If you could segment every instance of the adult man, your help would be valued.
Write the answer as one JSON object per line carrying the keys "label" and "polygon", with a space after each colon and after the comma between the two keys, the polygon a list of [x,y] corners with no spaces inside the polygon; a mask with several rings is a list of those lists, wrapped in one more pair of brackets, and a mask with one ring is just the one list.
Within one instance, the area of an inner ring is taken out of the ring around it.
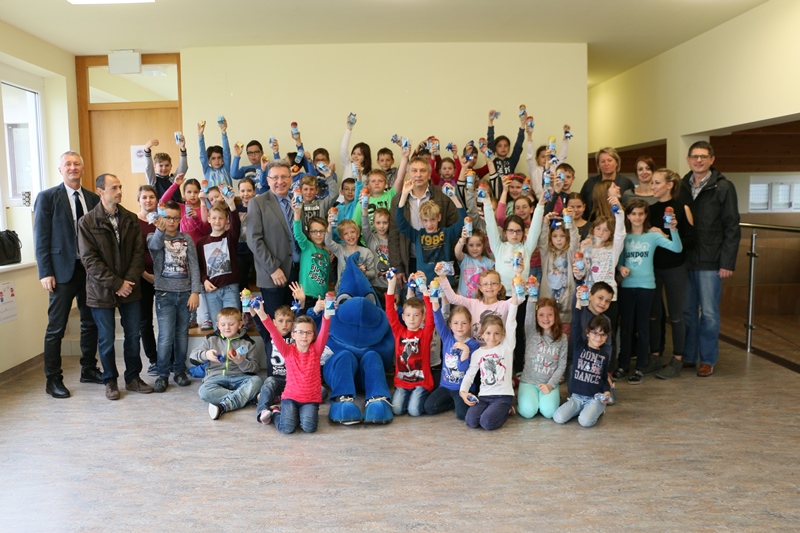
{"label": "adult man", "polygon": [[[264,301],[264,309],[267,314],[274,318],[274,311],[282,305],[290,303],[291,297],[289,282],[297,280],[299,269],[299,251],[293,237],[293,215],[292,202],[288,193],[291,183],[291,171],[288,163],[283,160],[270,160],[266,168],[269,191],[254,198],[248,204],[247,227],[247,243],[253,254],[258,284]],[[270,335],[259,321],[255,321],[266,347],[270,345]]]}
{"label": "adult man", "polygon": [[154,390],[139,377],[143,367],[139,351],[139,330],[141,289],[139,283],[144,267],[144,242],[136,215],[119,205],[122,198],[122,186],[118,178],[111,174],[102,174],[96,178],[96,190],[100,197],[100,203],[82,218],[78,226],[78,241],[81,259],[87,272],[87,289],[86,300],[98,329],[98,343],[103,370],[106,399],[117,400],[120,396],[117,381],[119,376],[116,365],[114,344],[115,338],[115,309],[119,309],[124,336],[123,349],[124,353],[126,390],[148,394]]}
{"label": "adult man", "polygon": [[[415,183],[406,203],[402,209],[408,222],[416,229],[422,229],[419,213],[420,206],[428,201],[434,201],[439,205],[441,216],[441,227],[446,227],[455,223],[458,219],[458,212],[452,200],[443,193],[439,187],[430,185],[430,166],[422,157],[413,157],[409,163],[408,172],[408,178]],[[416,257],[412,257],[413,249],[409,240],[398,231],[395,217],[401,195],[397,195],[392,199],[389,235],[389,259],[391,266],[397,269],[398,284],[404,283],[408,274],[416,272]]]}
{"label": "adult man", "polygon": [[686,328],[686,342],[683,363],[689,365],[699,362],[697,376],[707,377],[712,375],[719,355],[718,344],[720,325],[719,311],[722,279],[733,276],[741,235],[737,197],[734,185],[712,166],[715,160],[713,147],[705,141],[698,141],[691,145],[687,159],[692,171],[683,177],[683,188],[691,194],[693,202],[691,207],[694,219],[695,244],[694,249],[688,251],[687,264],[689,278],[684,316]]}
{"label": "adult man", "polygon": [[102,383],[101,373],[97,366],[97,329],[89,309],[86,305],[86,273],[78,257],[77,224],[79,219],[98,204],[100,198],[94,193],[80,186],[85,166],[78,152],[68,151],[61,155],[58,169],[63,179],[63,183],[41,192],[37,197],[34,208],[34,229],[35,251],[40,282],[49,293],[48,322],[44,340],[44,369],[46,377],[46,393],[56,398],[68,398],[71,392],[64,386],[61,364],[61,346],[73,300],[77,298],[77,303],[80,314],[81,383]]}

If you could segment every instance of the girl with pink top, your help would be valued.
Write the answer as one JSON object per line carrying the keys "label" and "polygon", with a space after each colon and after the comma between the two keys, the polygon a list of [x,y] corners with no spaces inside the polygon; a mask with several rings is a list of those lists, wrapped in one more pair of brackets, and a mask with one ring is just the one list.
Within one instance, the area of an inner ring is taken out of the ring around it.
{"label": "girl with pink top", "polygon": [[[207,215],[203,216],[203,212],[206,208],[199,196],[201,191],[200,183],[195,179],[185,180],[183,194],[186,203],[177,203],[181,208],[181,212],[180,231],[190,235],[195,244],[203,237],[209,235],[211,230],[209,223],[203,221],[207,218]],[[166,191],[159,202],[165,203],[172,200],[173,195],[184,182],[184,178],[180,175],[175,178],[174,182]]]}

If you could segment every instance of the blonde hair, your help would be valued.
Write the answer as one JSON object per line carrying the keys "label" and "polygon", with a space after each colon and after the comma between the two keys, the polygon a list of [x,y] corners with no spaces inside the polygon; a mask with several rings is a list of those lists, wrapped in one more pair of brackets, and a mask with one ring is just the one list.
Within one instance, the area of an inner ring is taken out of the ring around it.
{"label": "blonde hair", "polygon": [[338,230],[340,234],[346,229],[349,228],[354,229],[360,236],[360,227],[353,221],[349,219],[345,219],[338,223]]}
{"label": "blonde hair", "polygon": [[679,195],[681,187],[681,179],[679,175],[675,172],[670,169],[666,168],[659,168],[652,173],[656,174],[660,174],[664,175],[665,181],[667,183],[671,183],[672,185],[671,192],[670,190],[672,200],[676,200]]}
{"label": "blonde hair", "polygon": [[436,202],[432,201],[428,201],[420,206],[419,211],[420,217],[431,219],[435,217],[440,214],[440,207]]}
{"label": "blonde hair", "polygon": [[483,301],[484,296],[480,288],[480,284],[484,279],[490,275],[496,276],[499,283],[500,288],[497,295],[498,300],[504,300],[506,296],[505,288],[502,282],[500,275],[496,270],[491,269],[483,271],[479,275],[479,282],[475,292],[475,298],[480,301]]}
{"label": "blonde hair", "polygon": [[611,147],[604,147],[599,150],[595,155],[595,160],[597,167],[597,172],[602,173],[600,169],[599,162],[600,157],[602,154],[606,154],[612,157],[616,161],[617,165],[615,173],[619,174],[621,167],[621,159],[618,153],[615,148]]}

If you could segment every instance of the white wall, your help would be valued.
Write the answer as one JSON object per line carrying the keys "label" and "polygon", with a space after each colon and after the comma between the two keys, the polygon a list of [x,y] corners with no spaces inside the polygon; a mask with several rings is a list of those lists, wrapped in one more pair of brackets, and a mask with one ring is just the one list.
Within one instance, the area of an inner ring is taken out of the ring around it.
{"label": "white wall", "polygon": [[668,165],[682,173],[689,170],[684,158],[690,144],[709,135],[741,127],[796,119],[800,111],[800,31],[800,3],[796,0],[772,0],[589,90],[590,152],[604,146],[629,147],[666,138]]}
{"label": "white wall", "polygon": [[[219,114],[228,118],[230,142],[259,139],[264,145],[270,136],[278,138],[282,153],[295,150],[288,129],[292,121],[298,122],[306,148],[326,147],[341,171],[338,154],[347,116],[352,111],[359,115],[352,142],[366,141],[371,146],[374,160],[379,149],[388,146],[393,132],[417,141],[435,134],[444,145],[451,140],[461,147],[469,140],[485,136],[488,109],[496,108],[503,114],[496,123],[497,135],[504,134],[514,140],[519,127],[518,106],[524,103],[535,118],[534,143],[544,144],[550,134],[561,137],[562,125],[570,122],[575,135],[569,160],[584,176],[587,145],[587,50],[585,44],[483,43],[426,43],[412,44],[309,45],[182,49],[181,53],[183,126],[190,149],[190,177],[199,176],[196,160],[196,123],[206,119],[206,144],[219,144],[220,134],[215,123]],[[540,64],[543,57],[558,67],[558,75],[545,82],[539,73],[519,66]],[[399,149],[395,146],[395,160],[399,161]],[[526,171],[523,156],[520,171]]]}

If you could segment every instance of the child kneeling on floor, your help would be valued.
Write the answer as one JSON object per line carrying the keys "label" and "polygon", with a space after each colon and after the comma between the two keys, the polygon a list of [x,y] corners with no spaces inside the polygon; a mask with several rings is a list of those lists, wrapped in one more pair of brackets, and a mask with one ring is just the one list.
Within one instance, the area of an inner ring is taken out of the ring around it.
{"label": "child kneeling on floor", "polygon": [[212,420],[218,419],[222,413],[242,408],[255,398],[262,384],[262,379],[255,374],[259,368],[255,351],[255,343],[247,334],[243,326],[241,311],[237,308],[225,307],[217,314],[217,330],[206,337],[201,346],[193,350],[190,356],[190,361],[197,366],[208,362],[205,379],[199,390],[199,396],[208,403],[208,412]]}

